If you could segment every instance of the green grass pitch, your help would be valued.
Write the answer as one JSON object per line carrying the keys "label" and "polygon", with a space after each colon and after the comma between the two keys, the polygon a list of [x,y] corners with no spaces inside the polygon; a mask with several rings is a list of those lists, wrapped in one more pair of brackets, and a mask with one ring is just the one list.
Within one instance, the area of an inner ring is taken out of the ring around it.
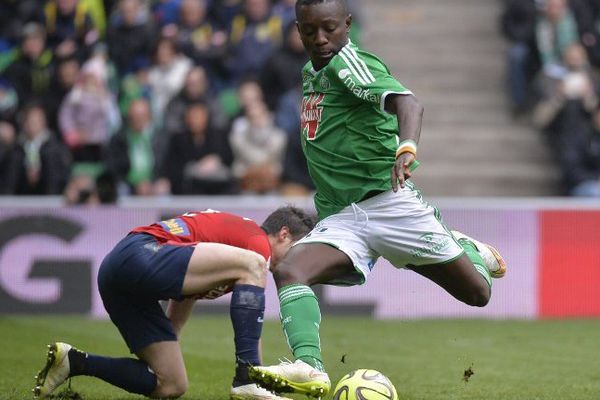
{"label": "green grass pitch", "polygon": [[[376,321],[363,318],[341,318],[324,315],[321,336],[326,366],[334,383],[346,373],[357,368],[379,369],[394,382],[402,400],[501,400],[600,400],[600,320],[538,321],[494,321],[472,320]],[[30,399],[34,375],[44,362],[46,344],[58,340],[69,342],[86,351],[114,356],[126,356],[128,352],[115,327],[108,321],[96,321],[78,317],[23,317],[0,317],[1,356],[0,361],[0,399]],[[233,371],[233,337],[228,317],[197,317],[192,318],[182,333],[182,345],[190,383],[185,399],[226,400]],[[128,394],[101,381],[85,377],[72,379],[72,386],[85,400],[134,399],[142,397]],[[290,356],[277,321],[267,321],[262,341],[265,363],[276,363],[279,357]],[[469,367],[474,373],[465,383],[464,376]]]}

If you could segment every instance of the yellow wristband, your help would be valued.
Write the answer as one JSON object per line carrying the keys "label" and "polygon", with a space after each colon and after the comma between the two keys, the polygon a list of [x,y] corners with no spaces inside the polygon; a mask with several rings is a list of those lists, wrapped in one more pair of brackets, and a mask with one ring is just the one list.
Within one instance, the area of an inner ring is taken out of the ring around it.
{"label": "yellow wristband", "polygon": [[410,140],[405,140],[401,142],[397,150],[396,151],[396,158],[397,158],[403,153],[408,152],[412,154],[416,157],[417,150],[417,146],[415,142],[414,141],[409,139]]}

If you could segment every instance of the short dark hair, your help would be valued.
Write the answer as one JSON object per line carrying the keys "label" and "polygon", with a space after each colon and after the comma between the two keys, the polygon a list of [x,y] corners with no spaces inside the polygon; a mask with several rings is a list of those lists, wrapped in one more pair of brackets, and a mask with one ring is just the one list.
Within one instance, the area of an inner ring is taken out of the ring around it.
{"label": "short dark hair", "polygon": [[267,234],[275,234],[280,231],[282,227],[287,227],[293,239],[296,240],[300,239],[313,229],[316,223],[316,216],[296,207],[290,206],[285,206],[277,209],[266,218],[261,227]]}
{"label": "short dark hair", "polygon": [[345,0],[297,0],[295,5],[296,13],[298,12],[299,7],[304,6],[312,5],[329,2],[337,2],[341,4],[346,12],[348,9]]}

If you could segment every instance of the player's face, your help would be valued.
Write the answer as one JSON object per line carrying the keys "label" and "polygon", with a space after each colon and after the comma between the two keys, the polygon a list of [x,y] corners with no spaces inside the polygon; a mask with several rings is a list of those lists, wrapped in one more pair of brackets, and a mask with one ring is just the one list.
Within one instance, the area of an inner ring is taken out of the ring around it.
{"label": "player's face", "polygon": [[287,238],[281,239],[276,242],[272,244],[271,250],[272,250],[271,256],[270,267],[271,272],[274,272],[282,259],[283,259],[291,247],[295,242],[289,235]]}
{"label": "player's face", "polygon": [[311,5],[300,6],[297,15],[297,26],[304,46],[312,62],[315,69],[319,70],[327,65],[333,56],[339,52],[348,42],[348,33],[351,25],[352,17],[345,10],[342,4],[336,1],[326,1],[328,2],[318,3]]}

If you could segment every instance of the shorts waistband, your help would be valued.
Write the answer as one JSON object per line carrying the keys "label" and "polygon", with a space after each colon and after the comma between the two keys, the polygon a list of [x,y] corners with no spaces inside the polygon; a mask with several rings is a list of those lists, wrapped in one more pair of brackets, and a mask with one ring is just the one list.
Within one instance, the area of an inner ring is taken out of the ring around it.
{"label": "shorts waistband", "polygon": [[[377,191],[370,196],[364,198],[358,202],[356,204],[362,207],[367,206],[367,207],[378,202],[379,200],[385,196],[390,193],[393,193],[391,189],[390,190],[382,191],[377,192]],[[371,195],[372,192],[367,193]]]}
{"label": "shorts waistband", "polygon": [[371,190],[365,194],[365,196],[355,203],[360,203],[374,197],[378,195],[386,192],[386,190]]}

